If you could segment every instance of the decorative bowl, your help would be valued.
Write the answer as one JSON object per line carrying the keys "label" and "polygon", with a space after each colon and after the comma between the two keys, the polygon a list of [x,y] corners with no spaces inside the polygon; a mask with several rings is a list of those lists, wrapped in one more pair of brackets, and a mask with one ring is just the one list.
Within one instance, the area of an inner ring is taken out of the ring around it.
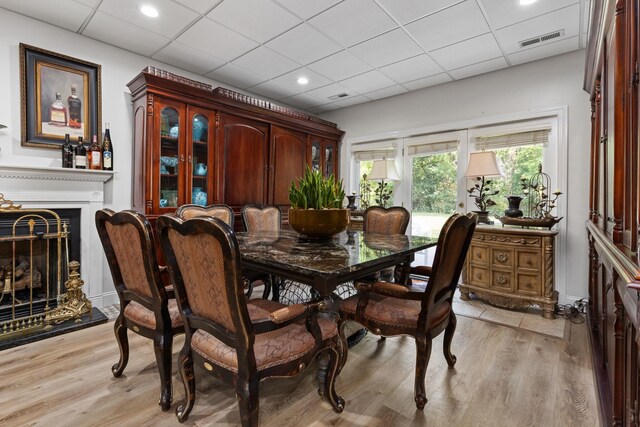
{"label": "decorative bowl", "polygon": [[504,216],[506,217],[499,217],[498,219],[503,225],[512,225],[524,227],[541,227],[550,229],[562,219],[563,217],[558,218],[554,217],[550,217],[536,218],[525,217],[513,218]]}
{"label": "decorative bowl", "polygon": [[350,210],[346,209],[323,209],[319,210],[309,209],[291,209],[289,211],[289,223],[292,228],[299,233],[311,238],[322,239],[326,239],[345,230],[349,224],[350,214]]}

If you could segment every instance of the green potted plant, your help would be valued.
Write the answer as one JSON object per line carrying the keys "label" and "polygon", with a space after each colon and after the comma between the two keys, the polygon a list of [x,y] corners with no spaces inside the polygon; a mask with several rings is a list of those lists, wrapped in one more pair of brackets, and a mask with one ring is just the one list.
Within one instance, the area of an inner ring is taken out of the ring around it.
{"label": "green potted plant", "polygon": [[289,192],[289,198],[291,205],[289,212],[289,223],[292,228],[300,233],[313,238],[326,238],[345,230],[349,222],[349,210],[342,207],[345,196],[342,180],[337,181],[333,175],[325,178],[318,169],[312,171],[307,165],[304,175],[296,182],[292,182]]}

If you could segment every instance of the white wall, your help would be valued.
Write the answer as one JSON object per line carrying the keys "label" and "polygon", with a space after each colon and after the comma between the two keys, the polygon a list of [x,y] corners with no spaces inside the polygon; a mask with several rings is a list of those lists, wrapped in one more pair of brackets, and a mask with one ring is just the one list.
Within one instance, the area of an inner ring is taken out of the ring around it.
{"label": "white wall", "polygon": [[[566,228],[566,265],[565,300],[570,301],[574,299],[587,296],[587,244],[585,226],[588,208],[590,115],[589,96],[582,89],[584,62],[584,50],[566,54],[454,82],[322,114],[322,118],[338,123],[339,127],[346,132],[344,141],[360,137],[418,128],[430,128],[434,130],[450,130],[450,125],[476,121],[482,117],[501,117],[517,113],[545,110],[552,107],[567,106],[568,114],[568,162],[567,167],[568,183],[566,194],[567,214],[560,225]],[[346,143],[342,145],[341,176],[348,176],[347,164],[349,160]]]}

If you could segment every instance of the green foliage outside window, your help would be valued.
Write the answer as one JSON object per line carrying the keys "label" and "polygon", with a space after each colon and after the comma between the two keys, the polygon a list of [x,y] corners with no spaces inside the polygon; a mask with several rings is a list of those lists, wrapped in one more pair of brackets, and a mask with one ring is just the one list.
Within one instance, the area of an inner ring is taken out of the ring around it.
{"label": "green foliage outside window", "polygon": [[456,210],[457,201],[456,199],[457,189],[456,174],[457,166],[455,152],[444,153],[426,156],[413,157],[413,179],[412,206],[414,212],[425,212],[451,214]]}

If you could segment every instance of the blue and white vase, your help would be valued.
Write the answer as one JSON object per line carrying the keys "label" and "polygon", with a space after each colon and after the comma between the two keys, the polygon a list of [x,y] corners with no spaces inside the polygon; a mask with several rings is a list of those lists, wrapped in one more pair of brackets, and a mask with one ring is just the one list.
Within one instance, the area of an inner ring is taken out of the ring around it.
{"label": "blue and white vase", "polygon": [[206,206],[207,202],[207,193],[203,191],[202,191],[201,187],[193,187],[192,192],[192,203],[197,204],[202,206]]}

